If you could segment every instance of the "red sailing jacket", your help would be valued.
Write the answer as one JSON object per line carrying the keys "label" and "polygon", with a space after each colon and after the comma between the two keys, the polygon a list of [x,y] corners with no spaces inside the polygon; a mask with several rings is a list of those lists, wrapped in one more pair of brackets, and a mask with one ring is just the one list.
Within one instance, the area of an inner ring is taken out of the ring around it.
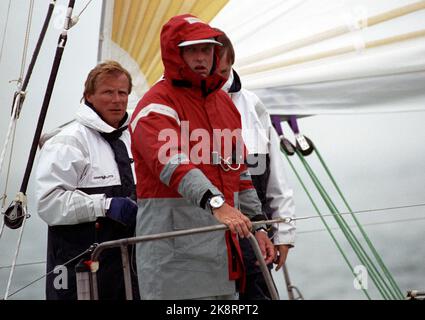
{"label": "red sailing jacket", "polygon": [[[238,170],[224,170],[222,166],[213,163],[214,130],[225,130],[240,134],[241,123],[238,111],[226,93],[220,89],[226,80],[215,72],[204,79],[191,70],[182,58],[178,44],[183,41],[215,37],[220,34],[206,24],[198,22],[191,14],[172,18],[163,28],[161,35],[161,44],[162,58],[165,68],[164,78],[157,83],[149,90],[138,104],[132,116],[130,128],[137,181],[137,199],[187,198],[198,208],[203,195],[208,189],[214,194],[223,194],[228,204],[238,208],[238,192],[254,188],[250,179],[246,179],[247,168],[243,163]],[[229,274],[232,279],[244,280],[243,264],[239,244],[233,234],[234,247],[227,242],[229,254]],[[229,152],[225,152],[225,143],[222,143],[220,151],[222,158],[229,158]],[[237,148],[236,139],[232,139],[232,153],[235,154]],[[192,174],[192,181],[188,184],[184,178]],[[214,66],[218,65],[218,56],[216,52]],[[232,246],[237,252],[232,256],[231,251]],[[238,263],[234,266],[235,256]]]}

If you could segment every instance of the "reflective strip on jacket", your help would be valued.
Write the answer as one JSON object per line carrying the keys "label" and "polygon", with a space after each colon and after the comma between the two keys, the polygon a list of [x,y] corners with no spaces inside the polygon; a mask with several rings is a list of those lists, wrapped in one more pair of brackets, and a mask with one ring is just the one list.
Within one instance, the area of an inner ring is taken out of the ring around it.
{"label": "reflective strip on jacket", "polygon": [[[177,44],[185,38],[179,27],[182,22],[175,20],[165,26],[161,35],[162,56],[165,67],[165,77],[151,88],[139,103],[133,114],[130,125],[133,152],[138,182],[137,191],[139,209],[136,230],[137,236],[219,224],[208,209],[201,208],[201,201],[207,190],[214,194],[223,194],[228,204],[239,208],[250,217],[261,213],[261,205],[256,195],[244,164],[237,170],[224,171],[220,165],[200,162],[198,141],[203,140],[207,146],[201,154],[209,159],[213,150],[213,130],[240,130],[240,116],[230,99],[220,88],[225,80],[217,74],[202,78],[190,70],[181,57]],[[186,299],[231,294],[236,291],[234,281],[229,281],[227,252],[224,232],[218,231],[213,233],[193,235],[172,239],[146,242],[137,246],[139,284],[142,299]],[[165,157],[164,150],[168,150],[169,158]],[[195,136],[200,133],[208,133],[204,136]],[[216,66],[219,59],[216,54]],[[202,38],[202,27],[199,36]]]}

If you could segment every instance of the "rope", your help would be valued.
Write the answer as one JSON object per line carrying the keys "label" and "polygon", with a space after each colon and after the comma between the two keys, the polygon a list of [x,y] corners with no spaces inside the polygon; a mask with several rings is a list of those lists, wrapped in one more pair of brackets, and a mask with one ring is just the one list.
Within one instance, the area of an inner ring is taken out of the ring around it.
{"label": "rope", "polygon": [[365,265],[370,272],[371,278],[374,283],[381,294],[385,299],[390,299],[390,294],[387,290],[391,291],[388,287],[386,288],[386,283],[382,278],[371,260],[366,253],[358,240],[352,232],[347,226],[346,221],[341,217],[337,215],[338,211],[316,176],[311,168],[305,160],[301,154],[297,149],[297,154],[307,171],[325,203],[334,216],[335,219],[353,250],[363,265]]}
{"label": "rope", "polygon": [[[30,63],[23,83],[18,80],[18,87],[14,97],[12,109],[12,113],[3,149],[0,155],[0,178],[2,174],[3,163],[10,140],[11,134],[13,130],[13,139],[9,161],[7,177],[9,178],[11,159],[13,153],[13,149],[15,136],[16,124],[25,96],[25,91],[29,82],[43,42],[50,21],[52,16],[56,1],[52,1],[49,5],[48,11],[41,31]],[[4,195],[1,199],[3,200],[2,207],[2,213],[4,208],[7,196],[6,194],[8,182],[8,178],[6,178],[6,182]],[[30,21],[29,17],[29,22],[27,26],[26,43],[28,43]],[[0,239],[4,228],[4,220],[0,230]],[[26,56],[26,49],[22,55]],[[32,13],[28,16],[32,18]],[[21,60],[25,61],[26,57]],[[33,6],[31,10],[33,12]]]}
{"label": "rope", "polygon": [[[6,153],[10,138],[13,131],[13,142],[15,135],[16,123],[18,116],[19,110],[18,110],[21,104],[22,95],[22,80],[24,73],[26,57],[27,57],[29,38],[34,7],[34,0],[31,0],[30,7],[27,20],[27,24],[24,43],[24,47],[22,55],[21,67],[20,74],[17,85],[17,92],[15,96],[11,119],[10,120],[5,142],[0,158],[0,178],[1,176],[3,167],[3,163]],[[10,164],[9,160],[8,176],[9,176]],[[4,197],[2,209],[6,200]],[[4,188],[7,189],[7,182]],[[13,147],[12,145],[11,152],[12,152]]]}
{"label": "rope", "polygon": [[371,277],[373,281],[380,293],[384,299],[389,299],[391,295],[387,292],[388,288],[384,288],[385,286],[383,280],[379,278],[379,273],[376,269],[371,261],[368,257],[366,253],[362,250],[362,246],[352,233],[350,233],[343,219],[337,215],[337,210],[335,206],[315,175],[312,169],[301,155],[297,153],[300,159],[314,183],[325,203],[333,214],[336,221],[340,227],[344,235],[355,253],[363,265],[367,267],[370,272]]}
{"label": "rope", "polygon": [[[370,273],[371,278],[384,299],[403,299],[403,295],[380,257],[358,221],[354,216],[352,211],[346,200],[320,154],[316,147],[316,152],[322,165],[325,169],[334,186],[337,190],[349,212],[345,214],[350,214],[354,219],[361,232],[380,267],[386,278],[386,280],[382,275],[357,238],[348,224],[339,212],[336,206],[332,201],[330,197],[323,187],[319,180],[312,169],[304,158],[301,153],[297,151],[297,154],[300,160],[314,184],[317,190],[334,217],[345,237],[361,262],[366,266]],[[329,233],[330,232],[332,238],[335,238],[329,229],[328,225],[324,224]],[[312,202],[312,198],[306,189],[304,183],[302,183],[305,191],[307,192],[310,199]],[[292,169],[295,169],[292,163],[290,162]],[[296,173],[299,180],[302,178]],[[288,161],[289,159],[282,149]],[[323,217],[320,218],[324,221]]]}
{"label": "rope", "polygon": [[[5,223],[3,218],[1,218],[0,234],[0,239],[1,239],[4,229]],[[1,213],[3,214],[3,210]]]}
{"label": "rope", "polygon": [[[332,239],[338,250],[342,256],[344,260],[348,266],[354,277],[358,277],[354,271],[354,268],[347,257],[338,241],[332,232],[329,226],[318,208],[317,204],[316,204],[298,172],[286,153],[281,146],[281,151],[285,156],[292,169],[301,185],[314,208]],[[362,291],[370,301],[371,298],[366,290],[362,287]]]}
{"label": "rope", "polygon": [[[19,103],[20,96],[18,95],[15,100],[15,104],[14,104],[11,118],[9,124],[4,145],[0,156],[0,178],[2,173],[3,168],[3,164],[6,154],[10,139],[10,137],[12,133],[16,127],[16,120],[17,111]],[[3,202],[5,202],[5,198],[3,198]]]}
{"label": "rope", "polygon": [[71,25],[71,18],[73,9],[75,4],[75,0],[69,0],[67,14],[63,31],[59,37],[56,51],[47,86],[44,97],[42,106],[39,115],[36,128],[33,139],[24,175],[21,185],[20,190],[21,193],[25,194],[27,189],[38,146],[38,144],[42,131],[46,117],[53,91],[61,61],[68,37],[68,30]]}
{"label": "rope", "polygon": [[34,0],[31,0],[30,5],[29,13],[28,14],[26,31],[25,36],[23,54],[22,53],[21,69],[19,78],[18,82],[18,86],[19,88],[23,78],[24,75],[26,59],[28,51],[29,38],[30,34],[32,19],[34,7]]}
{"label": "rope", "polygon": [[[16,121],[13,121],[12,136],[11,149],[10,147],[9,159],[7,168],[9,168],[7,170],[5,182],[5,187],[4,192],[2,198],[2,207],[1,205],[2,213],[5,206],[7,198],[7,189],[9,181],[10,173],[11,163],[13,152],[14,145],[16,136]],[[1,239],[1,235],[0,233],[0,237]]]}
{"label": "rope", "polygon": [[[11,163],[16,132],[16,121],[17,120],[13,121],[13,127],[12,132],[13,130],[11,148],[9,156],[8,166],[5,183],[5,187],[3,195],[0,199],[2,200],[1,210],[2,216],[4,213],[4,209],[6,204],[7,196],[7,190],[10,174]],[[0,239],[1,239],[4,229],[5,223],[3,217],[0,216],[1,221],[2,221],[0,229]],[[1,167],[0,169],[0,175],[1,173]]]}
{"label": "rope", "polygon": [[[384,272],[391,284],[394,289],[398,292],[399,298],[403,299],[403,295],[400,289],[396,283],[394,279],[378,253],[367,234],[354,214],[350,214],[358,227],[373,255]],[[316,149],[316,153],[320,161],[324,168],[341,198],[349,211],[352,213],[352,210],[348,203],[348,202],[342,193],[339,187],[326,164],[317,148]]]}
{"label": "rope", "polygon": [[0,50],[0,65],[1,63],[3,52],[6,35],[7,30],[8,26],[10,12],[11,4],[11,0],[9,0],[9,2],[6,17],[5,26],[2,37],[2,42]]}
{"label": "rope", "polygon": [[27,218],[27,214],[25,205],[21,208],[23,209],[24,216],[25,214],[23,221],[20,231],[18,240],[11,268],[9,275],[9,276],[5,293],[4,300],[8,300],[9,292],[14,272],[18,255],[19,253],[21,242]]}
{"label": "rope", "polygon": [[[75,0],[69,0],[67,15],[65,22],[64,29],[59,38],[55,56],[43,102],[33,140],[24,176],[21,186],[19,194],[25,196],[26,191],[38,144],[44,122],[46,116],[54,85],[57,75],[63,53],[67,40],[67,31],[71,25],[71,16],[75,4]],[[26,209],[26,205],[22,205],[22,209],[25,214],[14,258],[12,265],[4,299],[8,299],[8,294],[10,287],[21,243],[22,235],[27,217]],[[48,22],[50,19],[51,15],[55,3],[53,1],[49,6],[49,11],[43,29],[44,32],[47,27]],[[37,45],[33,59],[34,61],[44,35],[42,34]]]}

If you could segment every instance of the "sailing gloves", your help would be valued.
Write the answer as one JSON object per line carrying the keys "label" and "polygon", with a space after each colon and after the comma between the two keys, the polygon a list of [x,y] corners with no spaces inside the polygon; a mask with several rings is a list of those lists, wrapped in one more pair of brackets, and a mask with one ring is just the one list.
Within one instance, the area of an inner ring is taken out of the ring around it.
{"label": "sailing gloves", "polygon": [[109,208],[106,212],[106,216],[123,224],[127,226],[135,226],[136,222],[136,219],[138,208],[137,204],[129,198],[119,197],[115,197],[111,199]]}

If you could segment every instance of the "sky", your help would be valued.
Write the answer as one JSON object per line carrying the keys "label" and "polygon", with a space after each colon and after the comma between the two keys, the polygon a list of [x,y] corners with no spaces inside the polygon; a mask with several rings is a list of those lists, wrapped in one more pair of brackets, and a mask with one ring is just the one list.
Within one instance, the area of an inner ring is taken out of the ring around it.
{"label": "sky", "polygon": [[[425,146],[424,111],[414,112],[313,116],[299,120],[300,130],[313,141],[326,161],[354,211],[415,205],[425,203]],[[364,299],[363,295],[353,287],[353,278],[344,262],[318,218],[297,221],[298,233],[295,248],[289,253],[288,266],[292,282],[300,289],[306,299]],[[425,250],[422,243],[425,224],[425,207],[419,207],[365,213],[358,216],[376,247],[402,289],[425,289]],[[44,133],[72,119],[82,94],[84,80],[88,72],[96,63],[97,42],[93,40],[98,33],[100,1],[94,1],[81,16],[79,24],[69,31],[69,38],[50,105]],[[30,84],[17,129],[9,182],[7,187],[8,203],[13,199],[20,186],[55,51],[66,1],[59,1]],[[9,81],[19,78],[26,19],[24,12],[28,12],[28,0],[12,1],[11,9],[12,15],[7,30],[0,62],[0,102],[2,114],[0,118],[0,142],[3,147],[9,121],[12,98],[17,84]],[[33,199],[34,185],[31,179],[28,190],[28,209],[31,216],[26,225],[18,263],[45,261],[46,241],[46,226],[36,213]],[[0,240],[0,297],[4,294],[9,270],[1,267],[11,264],[18,233],[7,229]],[[295,194],[296,211],[298,218],[317,215],[288,165],[284,169]],[[21,288],[44,273],[44,264],[17,267],[11,292]],[[38,0],[35,7],[29,46],[28,63],[47,8],[47,2]],[[14,295],[11,299],[44,299],[43,280]],[[3,38],[8,1],[0,1],[0,42]],[[326,187],[330,185],[318,164],[316,157],[313,155],[307,158]],[[287,299],[281,272],[274,274],[282,298]],[[5,169],[3,169],[0,186],[2,194],[5,187]],[[76,13],[80,12],[86,2],[77,1]],[[305,178],[298,160],[292,156],[292,160]],[[371,285],[370,291],[376,299],[380,297]],[[336,235],[343,242],[340,232],[336,230]],[[293,139],[285,126],[288,137]],[[329,191],[335,199],[335,191]],[[324,214],[327,210],[321,205]]]}

